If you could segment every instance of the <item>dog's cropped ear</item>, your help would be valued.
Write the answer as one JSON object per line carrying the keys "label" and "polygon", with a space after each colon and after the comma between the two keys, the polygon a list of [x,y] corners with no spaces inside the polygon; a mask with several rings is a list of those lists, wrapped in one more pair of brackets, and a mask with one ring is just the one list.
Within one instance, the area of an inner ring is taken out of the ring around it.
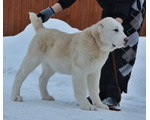
{"label": "dog's cropped ear", "polygon": [[101,23],[98,27],[98,32],[100,33],[104,27],[103,23],[102,25]]}

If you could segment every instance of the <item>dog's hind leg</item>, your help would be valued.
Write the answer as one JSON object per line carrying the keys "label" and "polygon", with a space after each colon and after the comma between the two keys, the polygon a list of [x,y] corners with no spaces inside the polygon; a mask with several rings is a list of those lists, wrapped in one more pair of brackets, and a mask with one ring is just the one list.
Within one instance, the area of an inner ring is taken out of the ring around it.
{"label": "dog's hind leg", "polygon": [[20,89],[23,82],[29,74],[30,73],[42,62],[40,61],[42,60],[38,59],[38,54],[37,56],[32,54],[32,55],[28,53],[25,57],[21,65],[19,70],[18,71],[16,75],[15,80],[13,84],[11,96],[11,99],[14,101],[22,101],[22,97],[20,95]]}
{"label": "dog's hind leg", "polygon": [[41,95],[43,100],[54,101],[55,99],[51,96],[49,94],[47,90],[47,85],[49,78],[56,72],[54,71],[53,71],[49,64],[47,63],[49,62],[44,61],[42,64],[42,68],[43,70],[41,75],[39,79],[39,87]]}

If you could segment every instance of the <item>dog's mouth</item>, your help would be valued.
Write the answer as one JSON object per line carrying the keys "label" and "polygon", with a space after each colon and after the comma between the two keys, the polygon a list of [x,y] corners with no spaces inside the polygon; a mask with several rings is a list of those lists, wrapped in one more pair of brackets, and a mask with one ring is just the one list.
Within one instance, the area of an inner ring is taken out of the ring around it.
{"label": "dog's mouth", "polygon": [[[124,43],[122,47],[127,47],[127,43]],[[116,47],[116,45],[112,44],[113,47]]]}
{"label": "dog's mouth", "polygon": [[116,47],[116,45],[112,44],[113,47]]}

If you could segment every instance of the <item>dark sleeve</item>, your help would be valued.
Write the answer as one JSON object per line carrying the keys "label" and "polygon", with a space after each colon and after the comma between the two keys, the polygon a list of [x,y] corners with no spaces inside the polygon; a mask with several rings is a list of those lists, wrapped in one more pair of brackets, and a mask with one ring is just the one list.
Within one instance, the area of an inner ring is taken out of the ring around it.
{"label": "dark sleeve", "polygon": [[113,13],[114,18],[118,17],[124,20],[125,20],[128,15],[131,4],[133,1],[134,0],[114,0],[114,15]]}
{"label": "dark sleeve", "polygon": [[56,3],[59,3],[62,7],[63,9],[68,8],[77,0],[60,0]]}

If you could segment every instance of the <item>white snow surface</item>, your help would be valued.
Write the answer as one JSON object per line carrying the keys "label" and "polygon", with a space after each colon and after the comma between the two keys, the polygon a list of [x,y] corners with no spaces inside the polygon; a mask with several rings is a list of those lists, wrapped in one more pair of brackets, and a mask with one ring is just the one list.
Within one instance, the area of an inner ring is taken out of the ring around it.
{"label": "white snow surface", "polygon": [[[26,79],[23,84],[21,88],[21,95],[23,98],[23,102],[15,102],[10,99],[12,87],[16,74],[27,51],[30,42],[35,34],[35,32],[31,24],[29,24],[24,31],[17,35],[8,37],[3,37],[3,119],[6,120],[145,120],[146,118],[146,37],[140,37],[135,65],[134,65],[131,77],[128,84],[128,94],[122,94],[122,100],[120,106],[121,110],[120,112],[100,109],[97,111],[91,111],[81,110],[76,101],[74,95],[72,84],[71,76],[59,74],[57,73],[53,75],[50,79],[47,87],[49,92],[55,99],[55,101],[46,101],[42,100],[40,94],[38,86],[38,79],[41,73],[41,66],[37,67]],[[60,20],[56,19],[51,19],[43,25],[47,28],[53,28],[58,29],[65,32],[70,33],[80,32],[79,30],[70,26],[66,23]]]}

